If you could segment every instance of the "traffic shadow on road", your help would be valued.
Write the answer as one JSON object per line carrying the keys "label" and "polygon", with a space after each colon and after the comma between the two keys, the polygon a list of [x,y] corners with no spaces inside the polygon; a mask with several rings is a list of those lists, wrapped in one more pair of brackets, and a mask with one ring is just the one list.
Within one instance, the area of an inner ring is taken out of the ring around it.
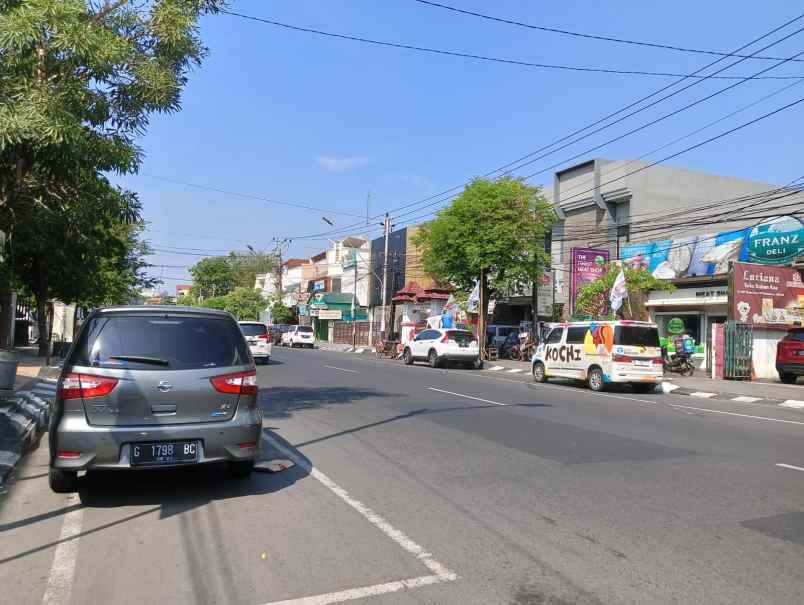
{"label": "traffic shadow on road", "polygon": [[259,402],[265,418],[290,418],[294,412],[312,409],[324,408],[334,405],[347,404],[369,398],[408,397],[408,395],[380,391],[372,388],[320,386],[322,387],[275,387],[260,390]]}

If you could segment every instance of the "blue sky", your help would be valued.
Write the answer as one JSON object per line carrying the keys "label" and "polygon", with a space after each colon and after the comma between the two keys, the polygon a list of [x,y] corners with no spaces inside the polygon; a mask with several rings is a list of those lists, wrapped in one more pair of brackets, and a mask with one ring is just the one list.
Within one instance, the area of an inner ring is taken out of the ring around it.
{"label": "blue sky", "polygon": [[[349,215],[365,215],[367,192],[371,192],[370,213],[374,215],[435,194],[535,150],[671,82],[674,78],[568,72],[492,63],[385,48],[290,31],[225,15],[204,18],[201,33],[211,53],[201,68],[191,74],[180,114],[154,117],[141,144],[147,156],[139,174],[118,179],[141,195],[151,243],[162,251],[168,246],[183,254],[160,252],[151,258],[153,275],[164,276],[166,290],[189,277],[186,268],[196,260],[190,253],[214,253],[246,248],[270,249],[272,237],[297,237],[332,230],[320,217],[325,215],[339,227],[361,220]],[[422,46],[543,63],[690,74],[717,57],[578,39],[490,22],[405,0],[234,0],[231,10],[303,27]],[[729,52],[797,15],[791,2],[675,1],[566,2],[443,0],[446,4],[530,23],[587,33]],[[669,162],[676,165],[781,185],[803,174],[804,104],[799,106]],[[666,121],[588,155],[631,159],[794,82],[766,80],[749,82]],[[731,83],[709,80],[622,123],[522,169],[522,175],[547,167]],[[656,159],[804,96],[802,83],[648,159]],[[327,209],[324,213],[187,187],[154,176]],[[327,240],[295,239],[286,254],[305,257],[326,248]],[[763,53],[786,58],[804,49],[804,32]],[[747,76],[771,64],[750,59],[724,73]],[[804,62],[786,64],[767,74],[804,76]],[[531,179],[533,184],[551,182],[552,169]],[[804,19],[765,41],[770,42],[804,25]],[[373,219],[371,236],[380,232]]]}

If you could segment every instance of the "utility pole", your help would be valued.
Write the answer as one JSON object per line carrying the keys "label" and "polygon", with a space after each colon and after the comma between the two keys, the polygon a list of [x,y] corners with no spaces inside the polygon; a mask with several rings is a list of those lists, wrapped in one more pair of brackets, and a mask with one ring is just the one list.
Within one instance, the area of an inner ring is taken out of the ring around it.
{"label": "utility pole", "polygon": [[380,329],[383,334],[383,337],[387,339],[386,328],[386,317],[388,293],[388,260],[389,238],[391,225],[388,213],[386,213],[383,224],[384,230],[384,246],[383,267],[382,290],[382,305],[383,309]]}
{"label": "utility pole", "polygon": [[352,313],[353,339],[353,349],[356,348],[356,312],[358,307],[357,300],[358,274],[358,249],[354,249],[354,281],[352,305]]}
{"label": "utility pole", "polygon": [[283,291],[282,280],[282,274],[283,262],[282,258],[283,252],[283,248],[290,244],[291,239],[285,238],[277,238],[271,238],[275,245],[275,253],[278,262],[277,271],[276,287],[279,294],[280,301],[282,298]]}

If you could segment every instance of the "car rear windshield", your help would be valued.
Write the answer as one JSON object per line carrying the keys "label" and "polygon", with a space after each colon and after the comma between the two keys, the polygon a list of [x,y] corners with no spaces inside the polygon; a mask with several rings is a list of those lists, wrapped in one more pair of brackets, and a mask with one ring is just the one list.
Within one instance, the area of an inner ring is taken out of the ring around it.
{"label": "car rear windshield", "polygon": [[[96,316],[84,327],[71,359],[70,364],[96,367],[172,370],[236,366],[251,363],[244,338],[234,321],[224,318],[172,315],[126,315]],[[142,358],[150,361],[139,361],[132,358]],[[154,360],[167,363],[150,363]]]}
{"label": "car rear windshield", "polygon": [[258,336],[267,333],[268,329],[264,324],[258,324],[240,324],[240,328],[245,336]]}
{"label": "car rear windshield", "polygon": [[313,328],[309,326],[298,326],[297,331],[301,333],[311,333],[313,332]]}
{"label": "car rear windshield", "polygon": [[453,340],[459,343],[469,343],[475,339],[472,333],[468,331],[458,330],[447,330],[446,335],[449,340]]}
{"label": "car rear windshield", "polygon": [[793,330],[788,333],[784,338],[784,340],[792,341],[804,341],[804,330]]}
{"label": "car rear windshield", "polygon": [[658,330],[656,327],[636,326],[625,326],[621,325],[615,327],[615,333],[614,344],[619,345],[628,346],[660,347]]}

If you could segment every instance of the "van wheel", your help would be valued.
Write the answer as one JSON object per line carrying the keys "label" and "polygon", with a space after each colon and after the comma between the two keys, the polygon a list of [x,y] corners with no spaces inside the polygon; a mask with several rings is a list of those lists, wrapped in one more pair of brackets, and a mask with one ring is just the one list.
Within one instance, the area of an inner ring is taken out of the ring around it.
{"label": "van wheel", "polygon": [[49,485],[52,491],[56,493],[71,493],[77,491],[77,471],[68,471],[51,468],[49,470]]}
{"label": "van wheel", "polygon": [[438,368],[440,364],[439,361],[437,352],[434,349],[429,352],[428,357],[428,362],[431,368]]}
{"label": "van wheel", "polygon": [[540,362],[535,362],[532,367],[532,371],[534,382],[543,383],[547,380],[544,363]]}
{"label": "van wheel", "polygon": [[405,348],[403,355],[403,360],[406,366],[407,365],[412,365],[413,363],[413,359],[412,354],[409,348]]}
{"label": "van wheel", "polygon": [[587,382],[589,387],[592,391],[599,392],[604,390],[605,384],[603,378],[603,373],[601,369],[597,367],[593,367],[589,369],[587,376]]}
{"label": "van wheel", "polygon": [[230,477],[237,478],[244,478],[250,476],[254,468],[254,460],[248,460],[246,461],[231,461],[227,463],[227,472]]}

